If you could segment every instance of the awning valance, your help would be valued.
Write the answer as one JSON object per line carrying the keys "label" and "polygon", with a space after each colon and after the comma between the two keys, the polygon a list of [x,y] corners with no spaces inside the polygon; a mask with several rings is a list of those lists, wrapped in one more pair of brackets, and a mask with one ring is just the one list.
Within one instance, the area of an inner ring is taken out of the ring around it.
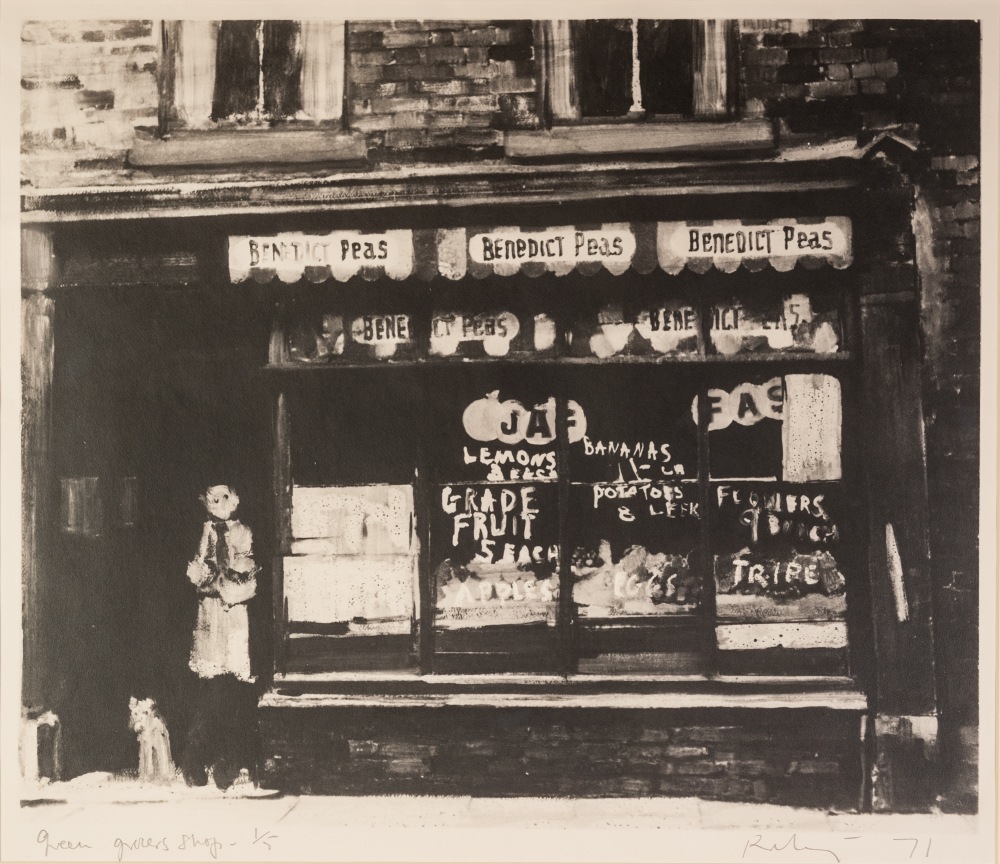
{"label": "awning valance", "polygon": [[808,270],[828,265],[840,270],[853,263],[852,225],[849,217],[835,216],[809,219],[775,219],[767,221],[716,220],[712,221],[613,223],[530,228],[513,226],[401,230],[372,233],[339,231],[324,235],[286,233],[273,236],[234,236],[229,239],[230,276],[233,282],[252,280],[265,283],[277,278],[289,284],[304,279],[317,284],[332,279],[342,282],[356,276],[371,280],[386,276],[397,281],[415,276],[426,281],[438,276],[453,280],[522,274],[533,278],[549,271],[560,276],[576,271],[586,275],[605,270],[617,276],[630,270],[647,275],[658,268],[673,276],[686,268],[700,274],[714,268],[729,274],[741,267],[754,272],[770,267],[784,273],[799,264]]}

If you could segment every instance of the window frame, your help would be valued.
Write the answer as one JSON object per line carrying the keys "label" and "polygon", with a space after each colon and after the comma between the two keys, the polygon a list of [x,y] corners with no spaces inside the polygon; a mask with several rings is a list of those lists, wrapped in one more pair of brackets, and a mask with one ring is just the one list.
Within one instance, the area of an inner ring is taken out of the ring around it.
{"label": "window frame", "polygon": [[347,129],[348,22],[323,19],[300,19],[302,116],[270,124],[262,121],[240,126],[230,121],[211,120],[216,74],[218,20],[161,20],[154,23],[159,45],[158,86],[159,104],[156,130],[138,129],[129,156],[130,165],[141,168],[206,168],[236,165],[274,165],[328,162],[364,165],[368,155],[364,135]]}
{"label": "window frame", "polygon": [[[221,129],[226,120],[212,120],[212,104],[216,82],[217,43],[221,20],[162,20],[159,29],[161,65],[160,110],[159,122],[161,135],[179,129]],[[346,92],[347,22],[322,19],[295,19],[299,25],[299,49],[302,60],[300,76],[301,83],[302,117],[267,120],[261,116],[251,127],[267,128],[269,123],[281,122],[306,128],[323,124],[342,124],[347,116],[345,105]],[[262,112],[264,73],[258,69],[260,91],[258,95],[257,112]],[[255,20],[259,32],[266,19]],[[264,52],[262,41],[258,51]]]}
{"label": "window frame", "polygon": [[539,21],[536,30],[536,43],[541,49],[539,82],[541,99],[549,126],[572,125],[633,124],[640,121],[657,123],[718,122],[737,119],[740,106],[738,79],[739,59],[738,19],[681,19],[695,21],[697,34],[703,41],[703,50],[693,50],[693,97],[690,117],[650,114],[643,109],[638,54],[638,25],[641,19],[632,19],[633,59],[631,82],[633,103],[630,111],[621,117],[584,115],[577,79],[577,39],[575,31],[581,22],[567,19]]}
{"label": "window frame", "polygon": [[740,83],[739,41],[737,34],[738,19],[714,19],[728,21],[731,39],[726,58],[726,77],[729,102],[725,114],[699,117],[579,117],[571,45],[569,20],[535,22],[535,45],[538,70],[538,103],[541,107],[542,129],[510,129],[505,134],[505,152],[510,159],[526,162],[566,159],[693,156],[707,158],[718,156],[774,156],[778,151],[778,125],[762,115],[743,116],[743,98]]}
{"label": "window frame", "polygon": [[[868,590],[863,548],[867,549],[861,495],[860,450],[856,422],[859,406],[856,279],[839,273],[821,281],[815,290],[839,297],[842,349],[831,355],[804,353],[721,356],[704,355],[696,361],[666,357],[638,358],[636,363],[684,369],[699,394],[706,394],[716,379],[738,373],[748,378],[810,372],[832,374],[841,382],[843,474],[839,482],[844,498],[844,531],[850,542],[842,546],[847,582],[845,673],[817,672],[819,678],[849,680],[861,686],[865,670],[859,660],[869,639],[870,620],[865,618],[863,598]],[[556,393],[560,565],[558,571],[560,588],[559,615],[556,626],[560,657],[553,669],[514,673],[515,677],[540,678],[554,675],[581,681],[645,679],[674,680],[679,676],[671,672],[641,671],[577,672],[580,627],[573,612],[570,533],[566,526],[569,518],[569,438],[566,393]],[[701,506],[700,549],[703,557],[701,603],[693,612],[630,622],[641,628],[660,630],[690,626],[693,618],[704,645],[704,673],[681,674],[684,679],[711,680],[730,675],[720,667],[716,637],[716,586],[711,523],[714,517],[711,496],[716,479],[709,474],[708,427],[708,398],[699,400],[697,486]],[[424,456],[417,467],[413,495],[416,530],[420,547],[417,619],[413,633],[417,646],[414,667],[399,673],[405,677],[432,676],[437,679],[478,673],[456,669],[444,674],[435,667],[435,598],[430,595],[432,576],[430,529],[437,485]],[[279,535],[289,516],[291,482],[289,420],[285,393],[306,378],[320,380],[345,367],[382,368],[381,376],[394,374],[384,361],[294,366],[284,361],[279,338],[273,338],[270,372],[277,389],[276,424],[276,473]],[[425,376],[429,386],[438,367],[467,365],[461,358],[435,358],[428,355],[430,316],[440,303],[429,297],[413,309],[422,358],[391,363]],[[731,286],[715,281],[697,302],[703,345],[710,343],[711,305],[731,295]],[[496,364],[526,368],[568,367],[567,357],[529,359],[516,357],[473,361],[474,365]],[[279,542],[275,570],[276,649],[286,638],[280,581],[281,555],[288,553]],[[550,309],[557,324],[560,344],[571,322],[568,305]],[[778,676],[792,685],[812,672],[793,671]],[[288,670],[281,650],[276,650],[276,671],[283,676]],[[426,417],[415,419],[415,431],[428,433],[430,422]],[[614,364],[616,359],[590,358],[582,363]],[[738,672],[763,681],[767,673]],[[484,681],[502,673],[483,672]],[[557,390],[564,390],[564,382],[557,381]]]}

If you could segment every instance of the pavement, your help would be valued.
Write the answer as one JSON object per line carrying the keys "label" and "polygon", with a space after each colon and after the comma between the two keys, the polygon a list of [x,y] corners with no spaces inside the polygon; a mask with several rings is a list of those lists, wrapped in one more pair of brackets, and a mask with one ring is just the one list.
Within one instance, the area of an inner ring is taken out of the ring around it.
{"label": "pavement", "polygon": [[5,820],[1,860],[122,861],[582,861],[786,862],[804,864],[811,862],[934,861],[949,864],[993,861],[993,819],[949,814],[891,815],[828,812],[761,804],[737,804],[688,798],[588,799],[477,798],[465,796],[388,796],[378,797],[286,796],[247,785],[222,793],[212,787],[192,790],[178,782],[163,785],[116,779],[109,782],[96,775],[86,782],[52,784],[23,792],[21,806]]}

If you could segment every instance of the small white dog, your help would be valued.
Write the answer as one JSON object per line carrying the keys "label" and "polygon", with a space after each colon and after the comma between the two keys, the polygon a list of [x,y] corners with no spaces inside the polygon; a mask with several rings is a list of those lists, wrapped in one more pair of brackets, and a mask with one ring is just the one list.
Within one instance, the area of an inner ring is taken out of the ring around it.
{"label": "small white dog", "polygon": [[175,769],[171,755],[169,736],[164,720],[157,710],[153,699],[139,700],[132,696],[129,703],[130,711],[130,728],[136,732],[139,752],[138,778],[140,782],[169,782],[175,778]]}

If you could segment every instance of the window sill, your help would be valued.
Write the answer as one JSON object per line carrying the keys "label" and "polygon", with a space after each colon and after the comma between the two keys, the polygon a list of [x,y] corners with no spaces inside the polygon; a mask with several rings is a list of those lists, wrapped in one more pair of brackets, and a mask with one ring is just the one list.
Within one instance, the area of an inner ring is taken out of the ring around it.
{"label": "window sill", "polygon": [[201,131],[183,130],[175,132],[165,139],[137,130],[135,141],[129,155],[129,166],[139,168],[207,168],[233,166],[332,163],[363,163],[367,155],[367,145],[363,134],[326,129],[216,129]]}
{"label": "window sill", "polygon": [[581,156],[662,154],[688,152],[711,153],[767,153],[776,151],[774,132],[769,120],[746,120],[733,122],[705,122],[691,121],[667,123],[650,122],[626,124],[618,123],[557,126],[545,131],[509,131],[504,139],[507,157],[522,159],[541,159],[565,156]]}
{"label": "window sill", "polygon": [[565,677],[549,675],[420,675],[416,673],[322,673],[278,676],[260,703],[262,708],[394,707],[405,708],[459,707],[669,709],[700,708],[817,708],[830,710],[865,711],[868,707],[866,698],[852,678],[821,676],[719,676],[712,678],[696,675],[570,675]]}
{"label": "window sill", "polygon": [[613,692],[582,694],[544,693],[514,693],[479,692],[448,694],[407,694],[403,695],[314,693],[289,695],[272,692],[265,694],[259,703],[262,709],[341,708],[475,708],[479,707],[521,709],[530,708],[645,710],[723,709],[818,709],[863,712],[868,710],[867,699],[858,692],[826,691],[799,693],[791,689],[778,693],[631,693]]}
{"label": "window sill", "polygon": [[804,365],[847,363],[855,356],[849,351],[826,353],[791,352],[782,354],[778,352],[766,353],[748,351],[730,355],[614,355],[606,358],[590,357],[549,356],[545,357],[525,355],[479,358],[414,358],[402,360],[368,360],[362,361],[340,360],[318,363],[269,363],[262,368],[269,373],[281,373],[304,372],[318,375],[331,370],[350,368],[435,368],[451,366],[502,365],[515,365],[519,364],[584,366],[589,365],[611,365],[630,366],[653,365],[667,366],[676,365],[785,363],[800,368]]}

